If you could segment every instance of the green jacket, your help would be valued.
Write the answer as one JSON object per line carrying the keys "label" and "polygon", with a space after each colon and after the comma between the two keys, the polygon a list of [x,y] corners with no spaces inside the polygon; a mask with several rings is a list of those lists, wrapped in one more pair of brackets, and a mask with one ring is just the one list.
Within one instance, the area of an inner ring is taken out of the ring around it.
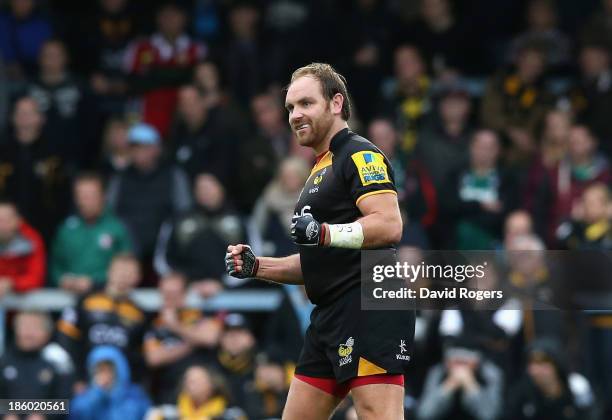
{"label": "green jacket", "polygon": [[96,284],[103,284],[106,280],[106,272],[112,257],[118,253],[132,251],[132,244],[127,230],[117,217],[107,210],[102,215],[94,224],[87,224],[80,216],[74,215],[67,218],[59,228],[52,246],[51,265],[51,285],[58,286],[61,277],[66,274],[85,275],[90,276]]}

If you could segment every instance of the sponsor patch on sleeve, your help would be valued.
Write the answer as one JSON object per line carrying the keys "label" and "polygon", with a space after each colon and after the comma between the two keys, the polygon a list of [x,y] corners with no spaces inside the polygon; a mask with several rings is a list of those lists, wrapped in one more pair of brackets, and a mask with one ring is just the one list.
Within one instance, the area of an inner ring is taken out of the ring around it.
{"label": "sponsor patch on sleeve", "polygon": [[386,183],[390,182],[387,166],[381,153],[369,151],[361,151],[350,155],[357,168],[362,185],[365,186],[372,184],[382,183]]}

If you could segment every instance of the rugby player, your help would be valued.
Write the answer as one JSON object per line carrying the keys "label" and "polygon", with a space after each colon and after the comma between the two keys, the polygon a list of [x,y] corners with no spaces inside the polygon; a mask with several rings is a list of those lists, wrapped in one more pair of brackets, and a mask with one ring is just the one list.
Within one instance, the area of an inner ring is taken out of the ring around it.
{"label": "rugby player", "polygon": [[246,244],[229,245],[225,260],[228,274],[241,278],[253,277],[284,284],[304,284],[309,298],[315,305],[283,414],[283,420],[328,419],[340,401],[351,391],[359,419],[403,419],[403,375],[409,361],[414,332],[414,314],[409,311],[384,311],[362,310],[360,289],[361,249],[392,249],[401,237],[402,225],[392,167],[386,157],[369,141],[349,131],[347,122],[351,111],[345,79],[328,64],[314,63],[294,71],[287,90],[285,103],[291,126],[299,143],[312,148],[318,157],[298,200],[293,219],[291,235],[300,253],[282,258],[256,257]]}

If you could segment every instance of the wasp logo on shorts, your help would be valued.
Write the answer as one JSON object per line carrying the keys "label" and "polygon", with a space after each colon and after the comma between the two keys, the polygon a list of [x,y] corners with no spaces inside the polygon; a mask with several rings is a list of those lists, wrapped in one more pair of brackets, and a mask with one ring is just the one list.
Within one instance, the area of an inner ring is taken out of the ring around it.
{"label": "wasp logo on shorts", "polygon": [[339,345],[338,354],[340,357],[339,366],[342,366],[352,362],[352,357],[351,355],[355,341],[353,337],[349,337],[345,343]]}
{"label": "wasp logo on shorts", "polygon": [[400,353],[395,355],[397,360],[401,360],[410,361],[410,357],[411,356],[403,354],[408,351],[406,347],[406,343],[405,340],[400,340],[399,349],[400,347]]}
{"label": "wasp logo on shorts", "polygon": [[388,174],[387,166],[381,153],[366,151],[362,151],[353,154],[351,157],[358,170],[359,176],[363,186],[379,183],[385,183],[390,182]]}

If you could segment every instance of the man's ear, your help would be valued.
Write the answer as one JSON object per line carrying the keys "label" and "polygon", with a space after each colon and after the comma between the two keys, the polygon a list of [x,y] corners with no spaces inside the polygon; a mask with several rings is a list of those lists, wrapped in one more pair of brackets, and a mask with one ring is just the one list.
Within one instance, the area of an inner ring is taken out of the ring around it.
{"label": "man's ear", "polygon": [[331,101],[331,105],[332,113],[335,115],[340,115],[342,112],[343,105],[345,99],[342,94],[338,93],[336,93],[333,97]]}

